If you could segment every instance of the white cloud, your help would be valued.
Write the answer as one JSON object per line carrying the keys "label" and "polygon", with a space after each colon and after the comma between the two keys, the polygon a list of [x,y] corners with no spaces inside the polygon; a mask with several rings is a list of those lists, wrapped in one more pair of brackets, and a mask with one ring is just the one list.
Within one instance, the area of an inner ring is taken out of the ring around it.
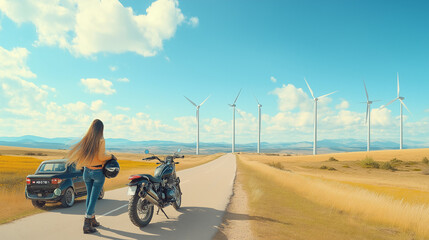
{"label": "white cloud", "polygon": [[120,78],[116,80],[119,82],[129,82],[129,79],[127,78]]}
{"label": "white cloud", "polygon": [[117,106],[116,109],[119,110],[124,111],[128,111],[131,109],[129,107],[125,107]]}
{"label": "white cloud", "polygon": [[341,103],[336,106],[336,109],[348,109],[349,107],[349,102],[345,100],[344,99]]}
{"label": "white cloud", "polygon": [[93,111],[99,111],[101,108],[103,104],[103,101],[101,100],[95,100],[97,101],[93,101],[91,104],[90,110],[91,109]]}
{"label": "white cloud", "polygon": [[170,58],[167,56],[164,58],[169,62],[170,62]]}
{"label": "white cloud", "polygon": [[[136,15],[132,8],[123,6],[118,0],[55,0],[51,1],[13,0],[1,0],[0,5],[0,10],[13,21],[19,24],[30,22],[35,25],[38,39],[34,44],[39,45],[58,46],[79,55],[89,56],[101,52],[119,53],[128,52],[135,52],[144,56],[153,56],[163,49],[163,41],[173,37],[178,26],[186,19],[178,7],[178,0],[156,0],[146,10],[146,14]],[[196,17],[192,17],[189,24],[194,25],[198,22]]]}
{"label": "white cloud", "polygon": [[45,90],[53,92],[56,92],[56,89],[48,86],[49,85],[41,85],[41,89],[42,88]]}
{"label": "white cloud", "polygon": [[271,76],[270,79],[273,83],[276,83],[277,81],[277,79],[273,76]]}
{"label": "white cloud", "polygon": [[116,66],[109,66],[109,69],[113,72],[118,70],[118,67]]}
{"label": "white cloud", "polygon": [[271,94],[277,95],[278,99],[278,106],[280,111],[288,111],[293,110],[296,108],[300,108],[300,110],[308,111],[312,108],[312,104],[311,100],[307,95],[301,88],[297,88],[293,85],[292,84],[288,84],[287,86],[283,84],[282,88],[277,88],[272,91]]}
{"label": "white cloud", "polygon": [[109,81],[104,79],[88,78],[86,79],[81,79],[81,83],[88,89],[90,93],[94,93],[101,94],[110,95],[116,92],[116,90],[114,89],[112,89],[113,83]]}
{"label": "white cloud", "polygon": [[0,3],[0,10],[13,21],[19,24],[27,22],[31,22],[36,26],[36,30],[38,35],[38,40],[34,43],[37,45],[57,45],[62,48],[66,48],[70,46],[71,33],[74,29],[76,12],[75,6],[76,2],[71,0],[59,1],[60,0],[48,1],[41,1],[23,0],[19,1],[15,0],[2,0]]}
{"label": "white cloud", "polygon": [[188,24],[192,26],[193,27],[197,27],[199,24],[199,18],[197,17],[191,17],[188,22]]}
{"label": "white cloud", "polygon": [[386,108],[379,109],[381,108],[371,109],[371,125],[374,126],[388,126],[392,124],[392,121],[391,110]]}
{"label": "white cloud", "polygon": [[0,46],[0,79],[3,78],[13,79],[15,80],[23,78],[35,78],[36,76],[28,67],[26,64],[26,61],[29,54],[28,50],[24,48],[15,48],[9,51],[5,49]]}

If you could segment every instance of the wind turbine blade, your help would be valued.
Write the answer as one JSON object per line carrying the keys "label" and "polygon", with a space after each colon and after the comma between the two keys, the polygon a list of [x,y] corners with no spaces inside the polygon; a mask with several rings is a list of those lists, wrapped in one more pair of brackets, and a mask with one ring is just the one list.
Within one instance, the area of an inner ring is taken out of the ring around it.
{"label": "wind turbine blade", "polygon": [[308,87],[313,98],[314,100],[315,98],[313,92],[305,78],[304,79]]}
{"label": "wind turbine blade", "polygon": [[240,116],[244,119],[246,119],[246,116],[243,115],[245,112],[237,108],[236,109]]}
{"label": "wind turbine blade", "polygon": [[333,91],[335,92],[332,92],[328,94],[326,94],[320,97],[317,98],[321,99],[322,98],[330,95],[337,92],[338,91]]}
{"label": "wind turbine blade", "polygon": [[390,102],[385,105],[384,105],[379,108],[381,109],[386,107],[395,101],[399,99],[400,98],[396,98],[390,101]]}
{"label": "wind turbine blade", "polygon": [[210,95],[198,106],[201,106],[205,103],[207,99],[210,99],[208,98],[212,95]]}
{"label": "wind turbine blade", "polygon": [[369,100],[369,98],[366,86],[365,81],[363,81],[366,95],[367,99],[368,102]]}
{"label": "wind turbine blade", "polygon": [[367,104],[367,108],[365,122],[366,124],[368,122],[369,108],[369,104]]}
{"label": "wind turbine blade", "polygon": [[184,96],[188,101],[196,107],[198,106],[195,104],[195,103],[185,96]]}
{"label": "wind turbine blade", "polygon": [[256,101],[257,101],[258,105],[260,105],[260,104],[256,96],[254,96]]}
{"label": "wind turbine blade", "polygon": [[231,107],[233,107],[233,105],[231,104],[227,104]]}
{"label": "wind turbine blade", "polygon": [[405,104],[401,99],[399,99],[401,103],[407,110],[410,114],[411,114],[411,113]]}
{"label": "wind turbine blade", "polygon": [[399,81],[399,75],[397,71],[397,97],[399,97],[400,90]]}
{"label": "wind turbine blade", "polygon": [[233,104],[235,104],[240,94],[242,89],[241,88]]}

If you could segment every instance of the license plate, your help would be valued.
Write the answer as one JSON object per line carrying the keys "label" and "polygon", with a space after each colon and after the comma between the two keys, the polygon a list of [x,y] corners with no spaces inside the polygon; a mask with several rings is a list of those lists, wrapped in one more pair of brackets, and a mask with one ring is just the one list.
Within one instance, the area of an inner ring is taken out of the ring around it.
{"label": "license plate", "polygon": [[50,181],[48,180],[36,180],[32,182],[35,184],[45,184],[45,185],[50,183]]}
{"label": "license plate", "polygon": [[129,186],[128,189],[128,193],[126,194],[131,195],[135,195],[135,194],[137,187],[138,186]]}

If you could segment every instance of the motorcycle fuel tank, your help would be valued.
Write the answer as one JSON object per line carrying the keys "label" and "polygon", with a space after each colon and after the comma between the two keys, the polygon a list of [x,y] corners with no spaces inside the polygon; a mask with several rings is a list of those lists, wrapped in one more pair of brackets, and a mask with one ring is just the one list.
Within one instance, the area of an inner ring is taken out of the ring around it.
{"label": "motorcycle fuel tank", "polygon": [[154,177],[161,178],[168,178],[173,172],[173,166],[169,165],[166,165],[165,164],[158,166],[155,170]]}

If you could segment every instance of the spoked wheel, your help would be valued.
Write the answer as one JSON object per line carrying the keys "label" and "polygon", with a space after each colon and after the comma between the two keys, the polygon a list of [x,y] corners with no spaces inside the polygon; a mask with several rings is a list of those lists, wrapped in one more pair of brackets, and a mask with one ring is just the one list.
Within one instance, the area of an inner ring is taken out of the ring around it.
{"label": "spoked wheel", "polygon": [[177,185],[176,192],[176,201],[172,204],[175,209],[178,210],[181,206],[181,198],[182,194],[181,192],[180,187],[181,186]]}
{"label": "spoked wheel", "polygon": [[69,207],[73,206],[73,205],[75,201],[75,195],[74,190],[70,187],[68,188],[67,188],[61,201],[63,207]]}
{"label": "spoked wheel", "polygon": [[149,202],[145,199],[138,196],[138,194],[135,194],[130,198],[129,203],[128,211],[130,219],[134,225],[138,226],[139,227],[144,227],[149,224],[153,216],[154,206],[154,205]]}

